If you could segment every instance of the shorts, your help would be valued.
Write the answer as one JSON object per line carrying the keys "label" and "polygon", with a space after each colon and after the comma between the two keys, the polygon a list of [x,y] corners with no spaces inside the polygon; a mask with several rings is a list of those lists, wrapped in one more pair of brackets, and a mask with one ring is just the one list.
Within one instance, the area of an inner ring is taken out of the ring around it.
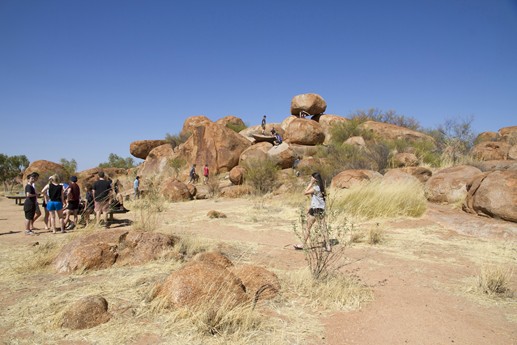
{"label": "shorts", "polygon": [[315,217],[316,216],[322,217],[324,215],[325,211],[324,209],[320,208],[310,208],[308,214]]}
{"label": "shorts", "polygon": [[94,204],[95,205],[94,208],[95,212],[103,212],[107,213],[109,210],[109,206],[110,204],[108,200],[104,200],[106,201],[95,201]]}
{"label": "shorts", "polygon": [[34,202],[26,200],[24,204],[24,208],[25,218],[27,220],[31,220],[34,218],[36,211],[36,205]]}
{"label": "shorts", "polygon": [[63,205],[62,202],[58,201],[49,201],[47,204],[47,210],[50,211],[58,211],[63,209]]}
{"label": "shorts", "polygon": [[72,201],[69,201],[67,207],[68,210],[78,210],[79,208],[79,201],[75,201],[76,200]]}

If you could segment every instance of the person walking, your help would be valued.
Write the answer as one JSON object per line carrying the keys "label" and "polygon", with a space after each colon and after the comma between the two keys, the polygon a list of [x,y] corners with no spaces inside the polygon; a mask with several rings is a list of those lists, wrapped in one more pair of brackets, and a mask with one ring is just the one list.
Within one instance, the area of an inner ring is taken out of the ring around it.
{"label": "person walking", "polygon": [[33,222],[35,217],[37,201],[37,195],[35,189],[33,185],[35,181],[35,178],[33,174],[29,174],[27,183],[25,187],[25,194],[26,198],[24,202],[25,226],[25,235],[36,235],[33,231]]}
{"label": "person walking", "polygon": [[105,175],[103,171],[98,172],[99,179],[93,184],[92,191],[94,202],[94,209],[96,216],[96,225],[99,226],[100,225],[101,215],[104,215],[104,228],[108,228],[108,214],[112,187],[110,182],[105,179]]}
{"label": "person walking", "polygon": [[196,172],[196,164],[193,164],[191,169],[189,173],[190,180],[189,180],[188,184],[192,183],[196,183],[197,182],[199,177],[197,173]]}
{"label": "person walking", "polygon": [[64,197],[64,192],[63,187],[60,183],[60,177],[56,174],[50,177],[50,182],[43,188],[42,193],[44,194],[48,192],[48,196],[49,200],[47,203],[47,208],[50,213],[50,224],[54,234],[55,234],[57,230],[56,219],[56,213],[59,220],[60,225],[61,233],[66,233],[64,228],[63,211],[63,206],[65,202]]}
{"label": "person walking", "polygon": [[331,248],[325,223],[326,193],[322,177],[319,172],[315,172],[311,175],[311,179],[309,184],[304,191],[304,195],[309,195],[311,199],[310,207],[308,211],[306,229],[303,234],[303,244],[294,245],[295,249],[307,249],[307,245],[310,237],[312,227],[317,220],[320,224],[320,228],[319,230],[322,234],[326,251],[330,253]]}
{"label": "person walking", "polygon": [[135,199],[139,199],[140,197],[140,192],[139,188],[140,184],[140,178],[141,177],[137,176],[136,177],[133,184],[134,192],[134,197]]}

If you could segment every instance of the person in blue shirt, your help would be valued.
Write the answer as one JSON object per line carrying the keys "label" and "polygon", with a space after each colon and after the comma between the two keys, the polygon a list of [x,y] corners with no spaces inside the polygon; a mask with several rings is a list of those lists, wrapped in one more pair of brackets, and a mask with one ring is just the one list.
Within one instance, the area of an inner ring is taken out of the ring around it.
{"label": "person in blue shirt", "polygon": [[139,199],[140,195],[139,185],[140,183],[139,178],[140,180],[139,176],[136,176],[136,177],[133,184],[134,191],[134,195],[135,199]]}

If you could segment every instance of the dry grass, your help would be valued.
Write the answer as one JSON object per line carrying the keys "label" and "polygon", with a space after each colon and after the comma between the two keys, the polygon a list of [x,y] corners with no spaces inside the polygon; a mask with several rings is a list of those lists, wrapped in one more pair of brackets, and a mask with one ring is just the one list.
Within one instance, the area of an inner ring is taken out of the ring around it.
{"label": "dry grass", "polygon": [[385,231],[381,228],[379,223],[375,223],[377,224],[375,226],[371,226],[368,230],[367,239],[367,243],[374,245],[382,243],[385,239]]}
{"label": "dry grass", "polygon": [[513,272],[510,268],[501,266],[493,265],[484,265],[481,269],[480,273],[477,278],[477,283],[475,290],[481,293],[489,296],[510,297],[513,295],[512,291],[509,286],[509,283],[513,274]]}
{"label": "dry grass", "polygon": [[139,199],[134,201],[130,203],[128,207],[132,207],[131,208],[133,215],[132,230],[150,231],[154,231],[159,228],[161,224],[160,217],[161,212],[163,212],[165,208],[165,202],[163,198],[155,196],[149,196],[149,195],[144,198]]}
{"label": "dry grass", "polygon": [[350,215],[360,218],[386,218],[406,216],[415,217],[421,216],[425,211],[427,206],[427,202],[422,185],[418,182],[409,180],[392,182],[394,181],[375,180],[367,183],[356,185],[348,190],[339,190],[331,191],[335,196],[335,203],[337,208]]}
{"label": "dry grass", "polygon": [[46,269],[52,262],[61,248],[61,246],[57,243],[53,241],[49,241],[42,244],[35,245],[31,248],[31,252],[25,255],[23,259],[19,261],[17,266],[15,267],[15,271],[22,274],[27,273],[31,273],[36,271],[40,271]]}

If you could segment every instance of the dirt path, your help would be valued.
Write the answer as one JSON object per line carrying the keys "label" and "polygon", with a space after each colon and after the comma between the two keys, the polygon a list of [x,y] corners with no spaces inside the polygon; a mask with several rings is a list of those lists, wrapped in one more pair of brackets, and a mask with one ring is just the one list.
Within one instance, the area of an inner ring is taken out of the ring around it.
{"label": "dirt path", "polygon": [[[510,285],[517,292],[517,226],[512,223],[476,217],[444,206],[431,205],[425,215],[419,219],[400,219],[379,222],[387,238],[381,245],[374,246],[358,242],[346,251],[352,262],[343,269],[356,274],[373,290],[374,300],[358,310],[347,312],[322,312],[319,321],[325,331],[310,343],[335,345],[346,344],[517,344],[517,299],[496,300],[482,297],[467,291],[475,282],[475,278],[484,263],[499,263],[515,269]],[[296,239],[292,231],[293,222],[296,218],[296,208],[276,202],[241,199],[216,199],[173,204],[160,217],[163,222],[162,229],[179,234],[190,234],[233,245],[242,249],[242,259],[279,270],[287,270],[304,267],[303,253],[289,249]],[[54,235],[40,231],[40,236],[24,236],[23,231],[23,210],[10,200],[0,197],[0,258],[3,263],[9,262],[9,252],[26,250],[35,241],[41,242],[67,235]],[[22,290],[15,294],[0,293],[0,306],[11,306],[27,296]],[[226,213],[227,218],[209,219],[206,215],[211,209]],[[159,335],[151,333],[146,339],[152,344],[164,341]],[[358,224],[358,229],[365,229],[372,224]],[[0,326],[0,340],[7,330]],[[20,338],[31,336],[20,331]],[[308,343],[294,340],[285,343]],[[37,227],[43,227],[42,222],[37,222]],[[31,343],[26,338],[22,343]]]}

